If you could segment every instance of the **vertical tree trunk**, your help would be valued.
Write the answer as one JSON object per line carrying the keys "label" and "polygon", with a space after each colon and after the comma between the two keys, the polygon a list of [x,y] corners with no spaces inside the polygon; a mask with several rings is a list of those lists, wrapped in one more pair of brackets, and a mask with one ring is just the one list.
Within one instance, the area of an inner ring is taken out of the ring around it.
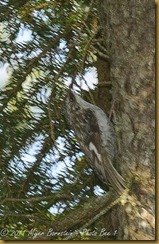
{"label": "vertical tree trunk", "polygon": [[118,142],[118,151],[117,166],[121,174],[126,180],[129,193],[122,202],[123,206],[120,206],[118,210],[119,228],[118,239],[137,240],[155,240],[154,230],[155,200],[155,2],[148,0],[139,1],[129,0],[98,0],[98,10],[105,44],[110,55],[110,76],[113,86],[113,90],[116,134]]}

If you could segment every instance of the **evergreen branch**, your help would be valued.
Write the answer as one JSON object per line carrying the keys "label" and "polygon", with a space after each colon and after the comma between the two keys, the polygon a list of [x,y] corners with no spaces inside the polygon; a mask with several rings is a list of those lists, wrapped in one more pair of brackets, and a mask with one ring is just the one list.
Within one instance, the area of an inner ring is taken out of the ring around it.
{"label": "evergreen branch", "polygon": [[56,225],[54,226],[54,230],[56,231],[60,231],[72,229],[75,229],[76,226],[80,224],[81,225],[83,221],[88,221],[86,220],[91,219],[94,223],[94,218],[98,218],[98,213],[102,210],[102,212],[104,211],[103,209],[106,206],[110,207],[106,212],[111,208],[110,204],[116,200],[118,200],[117,196],[113,193],[110,192],[105,195],[97,198],[97,196],[94,197],[89,200],[90,201],[86,203],[82,206],[77,209],[75,209],[71,212],[65,216],[60,218],[56,220]]}
{"label": "evergreen branch", "polygon": [[0,203],[3,204],[7,202],[29,202],[27,203],[32,202],[39,202],[43,201],[52,200],[54,204],[57,201],[61,201],[72,200],[74,199],[73,196],[65,194],[55,194],[57,195],[53,194],[55,195],[41,196],[34,197],[24,198],[7,198],[3,199]]}
{"label": "evergreen branch", "polygon": [[60,34],[55,38],[51,40],[53,41],[49,41],[51,42],[46,46],[44,46],[42,51],[39,55],[32,59],[32,60],[29,65],[25,74],[17,83],[16,87],[12,90],[10,92],[8,95],[8,98],[3,102],[3,106],[0,108],[0,112],[2,112],[5,108],[10,100],[12,98],[16,97],[17,93],[22,89],[22,83],[26,80],[27,76],[31,73],[33,69],[37,64],[46,54],[46,53],[54,47],[64,35],[65,34]]}
{"label": "evergreen branch", "polygon": [[[83,230],[92,224],[96,221],[101,217],[107,213],[110,209],[118,203],[119,203],[120,199],[120,197],[116,198],[118,199],[112,201],[106,208],[104,207],[97,215],[93,216],[94,217],[87,222],[89,223],[84,224],[78,231],[78,233],[82,232]],[[68,240],[74,238],[76,236],[76,232],[73,232],[75,233],[71,235],[66,237],[64,240]]]}
{"label": "evergreen branch", "polygon": [[49,145],[48,147],[50,138],[49,136],[47,137],[46,137],[44,141],[43,146],[40,152],[38,153],[36,162],[34,164],[30,169],[28,172],[26,179],[25,179],[21,189],[19,193],[19,198],[21,195],[25,195],[25,194],[28,190],[28,189],[30,182],[31,179],[34,173],[39,166],[39,165],[41,162],[43,158],[49,150]]}
{"label": "evergreen branch", "polygon": [[53,117],[52,113],[50,100],[49,99],[48,106],[48,115],[49,119],[50,131],[50,135],[53,142],[55,142],[55,132],[54,134],[55,130],[55,127],[53,121]]}
{"label": "evergreen branch", "polygon": [[92,33],[90,37],[90,38],[85,46],[84,51],[84,56],[80,66],[81,66],[81,68],[80,72],[82,73],[83,72],[86,59],[88,51],[91,46],[92,41],[98,32],[99,30],[99,29],[98,27],[95,31],[95,32]]}
{"label": "evergreen branch", "polygon": [[110,59],[108,54],[103,52],[104,51],[101,51],[97,48],[95,46],[91,45],[92,48],[95,52],[96,56],[97,56],[107,61],[111,60]]}

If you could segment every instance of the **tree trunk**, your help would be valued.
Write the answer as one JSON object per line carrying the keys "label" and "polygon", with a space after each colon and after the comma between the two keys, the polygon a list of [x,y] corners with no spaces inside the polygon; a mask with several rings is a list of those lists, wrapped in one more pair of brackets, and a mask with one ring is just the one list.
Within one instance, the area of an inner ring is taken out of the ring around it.
{"label": "tree trunk", "polygon": [[128,240],[154,240],[155,238],[155,160],[155,2],[148,0],[139,1],[129,0],[98,0],[98,10],[103,37],[110,57],[110,77],[113,87],[113,109],[115,116],[114,118],[116,134],[118,142],[118,151],[117,166],[118,170],[125,179],[129,190],[128,194],[121,200],[121,204],[117,209],[119,226],[117,239]]}

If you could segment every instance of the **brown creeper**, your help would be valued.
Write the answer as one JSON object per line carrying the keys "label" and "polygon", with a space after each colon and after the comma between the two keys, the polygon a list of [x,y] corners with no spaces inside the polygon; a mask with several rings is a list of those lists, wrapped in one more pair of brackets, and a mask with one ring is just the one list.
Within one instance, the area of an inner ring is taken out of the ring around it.
{"label": "brown creeper", "polygon": [[105,113],[98,107],[85,101],[79,96],[75,92],[69,91],[65,103],[65,111],[64,111],[66,119],[72,130],[74,131],[79,143],[82,150],[86,156],[90,165],[103,183],[107,184],[110,183],[114,189],[120,194],[122,193],[125,188],[125,184],[124,180],[116,170],[113,165],[114,159],[115,161],[116,146],[114,134],[113,127]]}

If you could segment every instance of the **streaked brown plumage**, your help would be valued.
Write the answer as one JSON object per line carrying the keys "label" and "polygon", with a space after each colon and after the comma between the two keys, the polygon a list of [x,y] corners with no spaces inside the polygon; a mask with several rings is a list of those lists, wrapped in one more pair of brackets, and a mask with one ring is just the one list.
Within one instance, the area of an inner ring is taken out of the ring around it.
{"label": "streaked brown plumage", "polygon": [[115,158],[116,150],[116,146],[113,127],[105,113],[98,107],[85,101],[79,96],[75,92],[69,91],[65,103],[65,116],[72,130],[74,131],[79,143],[82,150],[86,156],[90,165],[94,170],[102,182],[106,184],[110,183],[116,192],[117,191],[120,195],[125,188],[125,184],[124,180],[116,170],[113,165]]}

